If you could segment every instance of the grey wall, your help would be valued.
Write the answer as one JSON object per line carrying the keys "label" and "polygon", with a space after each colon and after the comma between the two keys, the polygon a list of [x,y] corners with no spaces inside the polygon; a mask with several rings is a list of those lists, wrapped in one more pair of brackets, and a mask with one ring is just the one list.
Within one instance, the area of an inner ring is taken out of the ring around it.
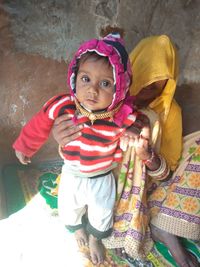
{"label": "grey wall", "polygon": [[139,40],[146,36],[160,34],[168,34],[178,46],[180,50],[181,66],[181,82],[199,82],[200,78],[198,74],[200,54],[199,50],[200,30],[200,1],[196,0],[109,0],[73,0],[11,0],[5,2],[3,7],[10,15],[12,33],[14,34],[15,44],[16,50],[32,54],[39,54],[43,56],[58,60],[71,58],[72,54],[83,40],[91,38],[98,34],[100,26],[108,24],[116,24],[122,27],[126,30],[126,45],[129,52]]}

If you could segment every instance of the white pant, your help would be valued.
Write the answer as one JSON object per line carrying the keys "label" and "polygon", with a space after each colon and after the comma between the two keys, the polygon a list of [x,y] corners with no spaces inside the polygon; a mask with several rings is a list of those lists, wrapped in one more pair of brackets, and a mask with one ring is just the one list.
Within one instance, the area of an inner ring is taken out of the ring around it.
{"label": "white pant", "polygon": [[78,225],[82,223],[81,218],[86,212],[86,204],[88,207],[88,219],[90,224],[97,230],[102,232],[106,231],[112,227],[113,223],[113,211],[115,200],[116,194],[116,190],[115,179],[112,173],[98,178],[82,178],[76,177],[71,173],[69,171],[66,166],[63,166],[61,177],[59,185],[58,198],[58,207],[59,215],[64,224],[74,226]]}

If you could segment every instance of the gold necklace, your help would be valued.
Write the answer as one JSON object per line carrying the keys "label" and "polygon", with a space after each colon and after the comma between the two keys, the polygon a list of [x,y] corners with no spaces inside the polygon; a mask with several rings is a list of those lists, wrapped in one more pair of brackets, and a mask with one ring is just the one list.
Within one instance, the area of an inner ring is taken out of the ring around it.
{"label": "gold necklace", "polygon": [[96,113],[90,112],[83,108],[79,103],[76,98],[74,98],[75,104],[78,111],[83,115],[87,117],[88,117],[92,124],[93,124],[95,120],[100,119],[110,118],[113,119],[114,114],[119,110],[123,102],[121,101],[117,106],[117,107],[110,111],[102,112],[98,112]]}

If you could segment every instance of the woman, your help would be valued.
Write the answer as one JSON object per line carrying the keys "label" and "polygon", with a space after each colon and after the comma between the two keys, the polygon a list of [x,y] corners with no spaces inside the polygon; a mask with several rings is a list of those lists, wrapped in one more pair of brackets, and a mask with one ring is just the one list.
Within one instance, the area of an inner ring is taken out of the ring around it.
{"label": "woman", "polygon": [[[124,257],[128,256],[135,257],[145,257],[148,251],[152,248],[153,244],[150,233],[150,225],[153,239],[162,242],[166,245],[173,256],[177,264],[182,267],[184,266],[195,267],[199,266],[196,258],[191,254],[185,250],[177,236],[186,238],[199,240],[200,236],[200,222],[199,213],[200,207],[199,200],[200,178],[197,170],[199,165],[198,156],[198,141],[200,133],[190,137],[185,144],[182,156],[183,158],[177,169],[178,162],[182,152],[182,120],[180,108],[173,98],[175,93],[178,71],[176,50],[168,37],[164,36],[156,36],[143,39],[130,54],[130,59],[132,64],[133,78],[133,82],[130,90],[132,95],[136,95],[136,103],[137,107],[143,110],[149,116],[153,129],[152,137],[153,141],[148,144],[152,147],[152,157],[145,163],[146,168],[139,164],[140,170],[140,176],[145,175],[145,179],[129,179],[131,158],[137,157],[137,151],[129,149],[125,154],[119,176],[118,183],[118,201],[116,205],[116,212],[114,229],[112,236],[105,241],[105,245],[110,248],[116,248],[117,254]],[[62,146],[79,135],[79,128],[71,125],[66,117],[62,116],[56,122],[54,133],[54,137]],[[160,172],[151,172],[151,164],[160,158]],[[125,136],[122,142],[124,147],[128,146],[129,138]],[[169,176],[170,180],[161,182],[160,180],[165,179],[168,171],[168,166],[171,171]],[[155,129],[158,121],[156,117],[158,117],[161,127],[161,131],[157,129],[155,134]],[[192,153],[188,156],[188,149],[192,144]],[[134,136],[138,137],[137,130]],[[189,204],[194,206],[189,209]],[[175,170],[173,177],[171,172]],[[122,168],[124,166],[128,166],[126,169]]]}
{"label": "woman", "polygon": [[[158,114],[161,121],[162,132],[160,152],[166,160],[172,171],[176,170],[169,183],[161,183],[157,189],[149,196],[149,204],[151,208],[151,229],[154,239],[161,241],[166,244],[176,261],[181,266],[193,266],[189,259],[193,260],[192,256],[187,254],[179,242],[176,236],[199,240],[200,236],[200,222],[199,213],[200,207],[198,202],[200,185],[198,181],[200,177],[197,170],[195,173],[195,168],[198,168],[199,164],[198,160],[190,159],[188,164],[188,148],[192,143],[195,150],[194,142],[200,138],[200,134],[193,135],[185,141],[183,153],[182,151],[182,122],[181,111],[178,105],[173,98],[175,93],[178,71],[176,50],[170,40],[167,36],[161,36],[146,38],[140,42],[130,55],[135,81],[130,89],[132,94],[137,96],[138,104],[144,103],[152,109]],[[162,91],[158,95],[151,98],[151,90],[155,91],[155,84],[159,85],[156,81],[161,81],[164,83],[160,87]],[[185,208],[188,202],[194,205],[194,210]],[[158,200],[158,192],[163,192],[163,198]],[[183,158],[177,169],[177,167],[181,152]],[[189,164],[193,167],[193,172],[188,168]],[[195,179],[196,183],[192,182],[192,178]],[[197,152],[192,155],[195,157]],[[184,182],[188,185],[184,186]]]}

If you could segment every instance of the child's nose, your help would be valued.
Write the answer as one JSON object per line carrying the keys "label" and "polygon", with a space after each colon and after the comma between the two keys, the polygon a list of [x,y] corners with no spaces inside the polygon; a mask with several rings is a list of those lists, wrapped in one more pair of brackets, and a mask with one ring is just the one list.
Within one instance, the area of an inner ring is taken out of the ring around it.
{"label": "child's nose", "polygon": [[98,83],[93,83],[92,85],[91,83],[88,89],[88,92],[94,94],[98,94]]}

